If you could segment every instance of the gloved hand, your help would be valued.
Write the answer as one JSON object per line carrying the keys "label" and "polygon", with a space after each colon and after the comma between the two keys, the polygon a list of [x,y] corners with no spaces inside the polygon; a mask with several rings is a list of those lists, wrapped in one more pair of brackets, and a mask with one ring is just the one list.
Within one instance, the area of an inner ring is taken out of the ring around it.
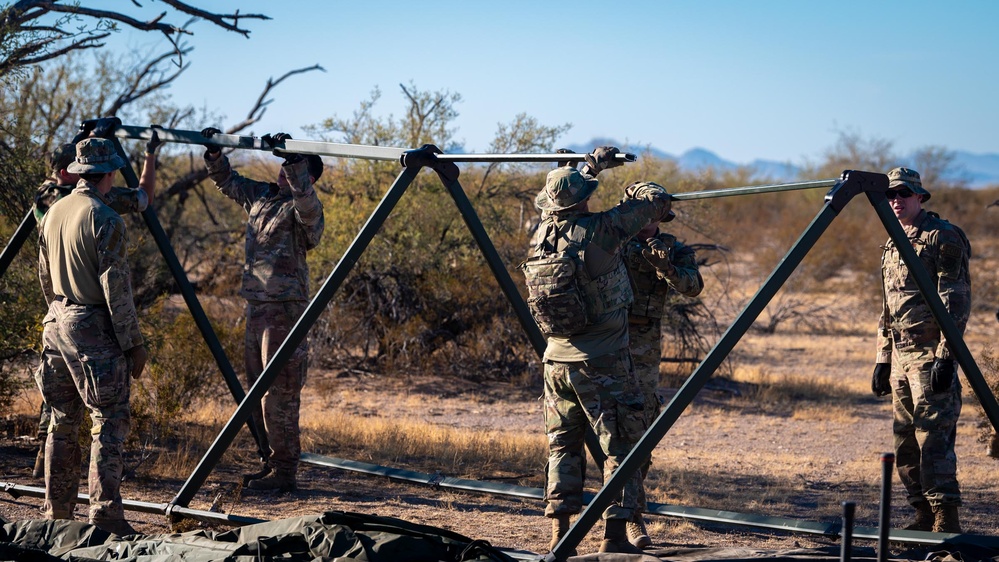
{"label": "gloved hand", "polygon": [[162,145],[162,142],[159,137],[156,130],[158,128],[163,129],[160,125],[153,124],[149,126],[152,130],[151,139],[146,143],[145,152],[148,154],[154,154],[158,147]]}
{"label": "gloved hand", "polygon": [[[219,128],[209,127],[202,130],[201,133],[202,137],[210,138],[216,134],[221,134],[222,132]],[[214,145],[206,145],[206,149],[208,153],[213,154],[217,154],[221,153],[221,147]]]}
{"label": "gloved hand", "polygon": [[620,152],[618,148],[609,146],[603,146],[595,149],[589,154],[584,156],[586,163],[582,170],[583,173],[590,175],[595,176],[605,169],[621,166],[624,162],[616,159],[614,156]]}
{"label": "gloved hand", "polygon": [[[569,160],[565,161],[556,161],[557,167],[573,166],[574,168],[578,163],[578,161]],[[556,150],[556,154],[570,154],[574,152],[570,150],[565,148],[560,148]]]}
{"label": "gloved hand", "polygon": [[955,377],[955,361],[951,359],[936,358],[931,369],[930,383],[931,391],[935,393],[943,392],[951,388]]}
{"label": "gloved hand", "polygon": [[891,393],[890,379],[891,363],[876,363],[872,378],[872,391],[876,397],[885,396]]}
{"label": "gloved hand", "polygon": [[[269,146],[274,147],[279,143],[292,139],[291,135],[283,132],[274,135],[266,134],[260,139],[269,145]],[[271,152],[276,156],[285,158],[283,165],[286,165],[298,162],[304,158],[299,154],[286,152],[280,149],[275,149]]]}
{"label": "gloved hand", "polygon": [[997,310],[996,315],[997,322],[999,322],[999,310]]}
{"label": "gloved hand", "polygon": [[658,238],[649,238],[646,242],[647,247],[642,249],[642,254],[645,259],[658,270],[668,275],[674,273],[674,268],[671,262],[669,254],[669,249],[665,242]]}
{"label": "gloved hand", "polygon": [[633,183],[625,188],[624,196],[624,200],[630,199],[649,200],[665,196],[666,198],[666,203],[663,214],[660,218],[660,222],[672,220],[675,216],[671,209],[671,200],[668,193],[664,187],[652,182],[645,182],[642,181]]}
{"label": "gloved hand", "polygon": [[130,375],[132,379],[138,379],[142,373],[148,358],[148,352],[143,345],[138,345],[126,351],[126,355],[131,368]]}

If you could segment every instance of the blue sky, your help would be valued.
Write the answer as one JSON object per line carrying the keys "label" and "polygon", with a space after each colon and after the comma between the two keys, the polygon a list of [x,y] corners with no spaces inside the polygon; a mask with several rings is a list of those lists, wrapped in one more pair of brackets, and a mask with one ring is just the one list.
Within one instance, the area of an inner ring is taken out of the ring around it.
{"label": "blue sky", "polygon": [[[202,21],[193,25],[191,68],[171,87],[175,101],[215,109],[229,116],[225,126],[243,117],[267,80],[291,69],[320,63],[328,72],[295,76],[279,86],[257,133],[284,131],[305,139],[299,128],[334,115],[349,116],[377,85],[383,93],[374,113],[399,116],[406,106],[398,84],[412,82],[422,90],[447,90],[461,94],[456,136],[470,152],[485,152],[499,125],[524,112],[545,125],[573,124],[561,144],[584,143],[599,136],[679,154],[699,146],[730,160],[743,163],[759,158],[799,163],[818,160],[842,131],[893,141],[899,153],[930,145],[981,153],[999,153],[999,32],[999,2],[968,0],[954,2],[841,0],[834,2],[774,0],[652,1],[605,2],[453,1],[418,2],[213,0],[210,7],[268,14],[273,20],[242,22],[252,31],[248,40]],[[124,31],[110,44],[116,48],[162,49],[165,43],[151,34]],[[144,3],[150,14],[165,10],[175,22],[187,19],[151,0]]]}

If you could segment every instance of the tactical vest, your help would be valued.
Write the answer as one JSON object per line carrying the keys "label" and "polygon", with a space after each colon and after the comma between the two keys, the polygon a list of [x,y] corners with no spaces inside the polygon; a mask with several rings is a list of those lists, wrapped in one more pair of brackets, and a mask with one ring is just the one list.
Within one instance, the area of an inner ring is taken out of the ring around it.
{"label": "tactical vest", "polygon": [[529,258],[519,266],[524,271],[528,292],[528,305],[532,315],[542,332],[547,335],[568,336],[578,333],[596,322],[601,315],[626,307],[633,301],[633,294],[624,262],[620,260],[614,270],[596,278],[590,278],[585,266],[585,250],[593,235],[593,223],[588,216],[570,221],[558,221],[554,218],[545,219],[538,227],[543,230]]}
{"label": "tactical vest", "polygon": [[[656,270],[641,253],[645,245],[634,238],[627,243],[623,252],[624,261],[627,267],[634,295],[634,301],[629,312],[633,315],[655,318],[661,318],[665,315],[668,290],[668,282],[658,276]],[[671,260],[675,259],[673,252],[676,240],[675,236],[667,234],[660,234],[656,236],[666,242],[670,255]]]}

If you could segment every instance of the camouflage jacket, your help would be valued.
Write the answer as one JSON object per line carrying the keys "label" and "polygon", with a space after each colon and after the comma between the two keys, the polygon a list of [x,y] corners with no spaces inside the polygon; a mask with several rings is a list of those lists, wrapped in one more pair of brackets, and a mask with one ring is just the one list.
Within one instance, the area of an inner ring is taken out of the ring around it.
{"label": "camouflage jacket", "polygon": [[[104,197],[110,207],[120,214],[144,211],[148,205],[148,196],[144,190],[127,188],[114,187]],[[33,212],[36,222],[40,223],[42,218],[49,208],[57,201],[72,192],[75,186],[59,184],[56,180],[49,178],[39,187],[34,199]]]}
{"label": "camouflage jacket", "polygon": [[[935,352],[935,357],[950,358],[951,352],[915,282],[893,242],[889,240],[884,248],[881,266],[883,281],[883,310],[879,323],[877,363],[891,363],[892,343],[900,351],[910,350],[929,342],[940,340]],[[969,269],[970,245],[963,231],[935,214],[923,211],[917,216],[913,226],[903,226],[917,254],[936,285],[938,294],[960,330],[964,331],[970,314],[971,294]]]}
{"label": "camouflage jacket", "polygon": [[77,187],[48,210],[39,226],[39,277],[46,301],[51,304],[56,296],[62,296],[78,304],[107,305],[117,340],[122,350],[126,351],[143,343],[135,310],[126,250],[128,241],[124,221],[107,203],[94,184],[81,179]]}
{"label": "camouflage jacket", "polygon": [[656,269],[642,254],[642,250],[648,247],[646,241],[633,238],[626,244],[623,253],[634,295],[634,301],[630,310],[630,317],[662,318],[665,313],[667,295],[672,290],[687,297],[696,297],[703,288],[703,280],[698,270],[694,250],[678,241],[675,236],[665,233],[657,233],[655,237],[666,243],[674,270],[670,275]]}
{"label": "camouflage jacket", "polygon": [[[539,234],[548,231],[544,222],[554,221],[574,223],[587,216],[593,234],[587,246],[584,262],[591,280],[613,271],[623,263],[622,250],[626,242],[650,223],[660,220],[669,209],[669,196],[661,186],[645,184],[623,201],[607,211],[592,213],[573,210],[545,214],[538,229]],[[549,336],[544,359],[565,362],[582,361],[615,352],[629,345],[627,317],[627,308],[620,308],[603,315],[597,322],[580,333],[569,336]],[[555,240],[558,250],[566,245]]]}
{"label": "camouflage jacket", "polygon": [[240,295],[248,300],[265,301],[309,300],[309,272],[305,253],[318,245],[324,230],[323,208],[310,179],[305,160],[283,167],[291,189],[280,189],[277,184],[250,180],[233,171],[226,156],[222,155],[215,160],[204,159],[211,178],[222,193],[242,206],[248,215],[245,240],[245,261]]}

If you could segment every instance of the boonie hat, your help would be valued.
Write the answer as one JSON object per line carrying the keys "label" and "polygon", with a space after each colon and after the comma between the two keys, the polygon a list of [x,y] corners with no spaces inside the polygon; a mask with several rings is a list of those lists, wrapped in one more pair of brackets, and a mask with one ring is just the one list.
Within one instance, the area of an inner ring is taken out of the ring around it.
{"label": "boonie hat", "polygon": [[75,174],[98,173],[107,173],[123,168],[127,164],[116,152],[113,142],[108,139],[90,137],[82,140],[76,145],[76,156],[74,161],[66,168],[68,172]]}
{"label": "boonie hat", "polygon": [[49,161],[53,172],[57,173],[61,170],[65,169],[75,160],[76,154],[76,145],[71,143],[67,143],[59,146],[52,153]]}
{"label": "boonie hat", "polygon": [[930,199],[930,194],[922,185],[919,174],[914,170],[902,167],[898,167],[888,171],[889,185],[889,189],[900,189],[906,186],[915,193],[922,195],[922,201],[926,201]]}
{"label": "boonie hat", "polygon": [[587,199],[596,189],[599,183],[597,179],[587,179],[574,166],[564,166],[551,171],[547,174],[545,186],[537,196],[535,202],[537,208],[544,211],[560,211],[571,207]]}

